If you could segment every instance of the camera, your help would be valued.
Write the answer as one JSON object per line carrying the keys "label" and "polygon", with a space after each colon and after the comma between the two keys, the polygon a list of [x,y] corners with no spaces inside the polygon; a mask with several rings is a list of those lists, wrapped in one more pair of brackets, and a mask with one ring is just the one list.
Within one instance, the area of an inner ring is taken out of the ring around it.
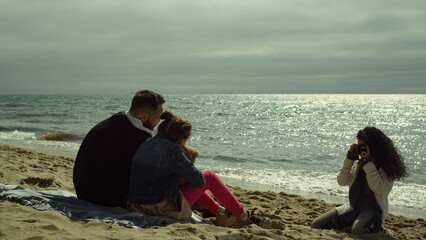
{"label": "camera", "polygon": [[351,160],[356,161],[354,160],[359,160],[359,155],[363,152],[368,153],[367,146],[366,144],[357,144],[354,150],[352,146],[351,148],[348,152],[346,157]]}
{"label": "camera", "polygon": [[358,144],[356,147],[356,152],[358,155],[362,153],[362,152],[366,152],[367,154],[367,145],[363,144]]}

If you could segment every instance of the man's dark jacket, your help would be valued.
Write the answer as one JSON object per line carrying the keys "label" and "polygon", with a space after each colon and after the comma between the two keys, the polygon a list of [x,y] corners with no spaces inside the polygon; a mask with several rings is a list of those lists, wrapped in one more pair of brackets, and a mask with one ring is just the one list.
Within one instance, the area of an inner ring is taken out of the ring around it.
{"label": "man's dark jacket", "polygon": [[126,207],[126,197],[129,190],[131,161],[134,155],[139,146],[152,135],[135,127],[131,123],[123,112],[120,112],[101,122],[91,129],[84,139],[81,145],[77,155],[73,172],[73,179],[75,188],[78,198],[94,203],[106,206],[113,207],[117,206],[122,207]]}

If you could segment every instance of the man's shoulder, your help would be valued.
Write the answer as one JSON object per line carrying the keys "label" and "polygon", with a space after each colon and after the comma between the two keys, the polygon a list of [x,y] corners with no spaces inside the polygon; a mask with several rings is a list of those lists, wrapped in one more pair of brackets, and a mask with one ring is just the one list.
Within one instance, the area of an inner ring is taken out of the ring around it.
{"label": "man's shoulder", "polygon": [[132,125],[125,115],[124,112],[119,112],[115,114],[114,114],[108,118],[103,120],[97,124],[90,130],[88,134],[91,135],[95,134],[95,135],[104,133],[120,131],[125,131],[130,128],[132,127]]}
{"label": "man's shoulder", "polygon": [[119,112],[118,112],[110,116],[109,118],[105,119],[106,120],[114,121],[118,121],[127,120],[128,122],[127,116],[126,118],[125,112],[121,111]]}
{"label": "man's shoulder", "polygon": [[105,119],[97,124],[94,128],[98,127],[106,127],[112,125],[110,124],[115,124],[126,123],[126,122],[130,123],[130,122],[125,115],[124,112],[118,112]]}

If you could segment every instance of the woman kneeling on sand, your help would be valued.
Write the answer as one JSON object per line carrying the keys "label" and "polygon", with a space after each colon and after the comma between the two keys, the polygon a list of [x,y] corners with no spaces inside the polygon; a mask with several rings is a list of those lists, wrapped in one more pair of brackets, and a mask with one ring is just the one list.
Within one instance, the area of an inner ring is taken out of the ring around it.
{"label": "woman kneeling on sand", "polygon": [[337,179],[339,185],[344,186],[350,186],[349,193],[349,205],[344,205],[328,212],[320,216],[312,222],[312,227],[326,229],[343,229],[347,227],[351,227],[351,233],[356,234],[374,233],[385,230],[382,225],[388,212],[388,196],[392,188],[394,181],[407,176],[406,168],[404,164],[403,159],[394,146],[392,141],[380,130],[374,127],[367,127],[357,133],[358,144],[351,145]]}
{"label": "woman kneeling on sand", "polygon": [[[130,185],[127,208],[132,211],[153,215],[179,219],[189,218],[192,213],[191,206],[197,202],[217,216],[227,216],[229,211],[236,220],[232,223],[232,227],[240,227],[253,223],[266,228],[270,227],[272,221],[265,217],[257,217],[251,212],[245,211],[243,207],[217,175],[212,170],[201,173],[185,155],[183,149],[191,133],[192,125],[187,121],[166,110],[160,117],[164,120],[159,126],[157,135],[143,143],[136,152],[132,161]],[[209,189],[216,199],[226,207],[223,207],[205,191]],[[185,184],[179,185],[180,176],[185,180]]]}

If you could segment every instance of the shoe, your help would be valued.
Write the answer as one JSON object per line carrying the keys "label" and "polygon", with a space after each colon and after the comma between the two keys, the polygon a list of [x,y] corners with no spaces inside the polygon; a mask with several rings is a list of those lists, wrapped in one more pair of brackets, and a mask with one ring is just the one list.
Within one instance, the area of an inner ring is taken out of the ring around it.
{"label": "shoe", "polygon": [[384,227],[381,227],[380,232],[384,233],[385,235],[393,237],[394,235],[394,233],[390,230]]}
{"label": "shoe", "polygon": [[249,216],[246,221],[242,221],[239,217],[236,221],[236,223],[231,227],[236,228],[240,228],[246,225],[253,224],[255,224],[263,228],[271,228],[272,223],[270,219],[268,217],[264,217],[256,216],[254,213],[254,211],[251,212],[247,211],[247,213]]}
{"label": "shoe", "polygon": [[217,226],[228,227],[232,227],[237,223],[237,219],[239,219],[226,209],[225,210],[225,211],[216,214],[216,218],[213,222],[213,224]]}

